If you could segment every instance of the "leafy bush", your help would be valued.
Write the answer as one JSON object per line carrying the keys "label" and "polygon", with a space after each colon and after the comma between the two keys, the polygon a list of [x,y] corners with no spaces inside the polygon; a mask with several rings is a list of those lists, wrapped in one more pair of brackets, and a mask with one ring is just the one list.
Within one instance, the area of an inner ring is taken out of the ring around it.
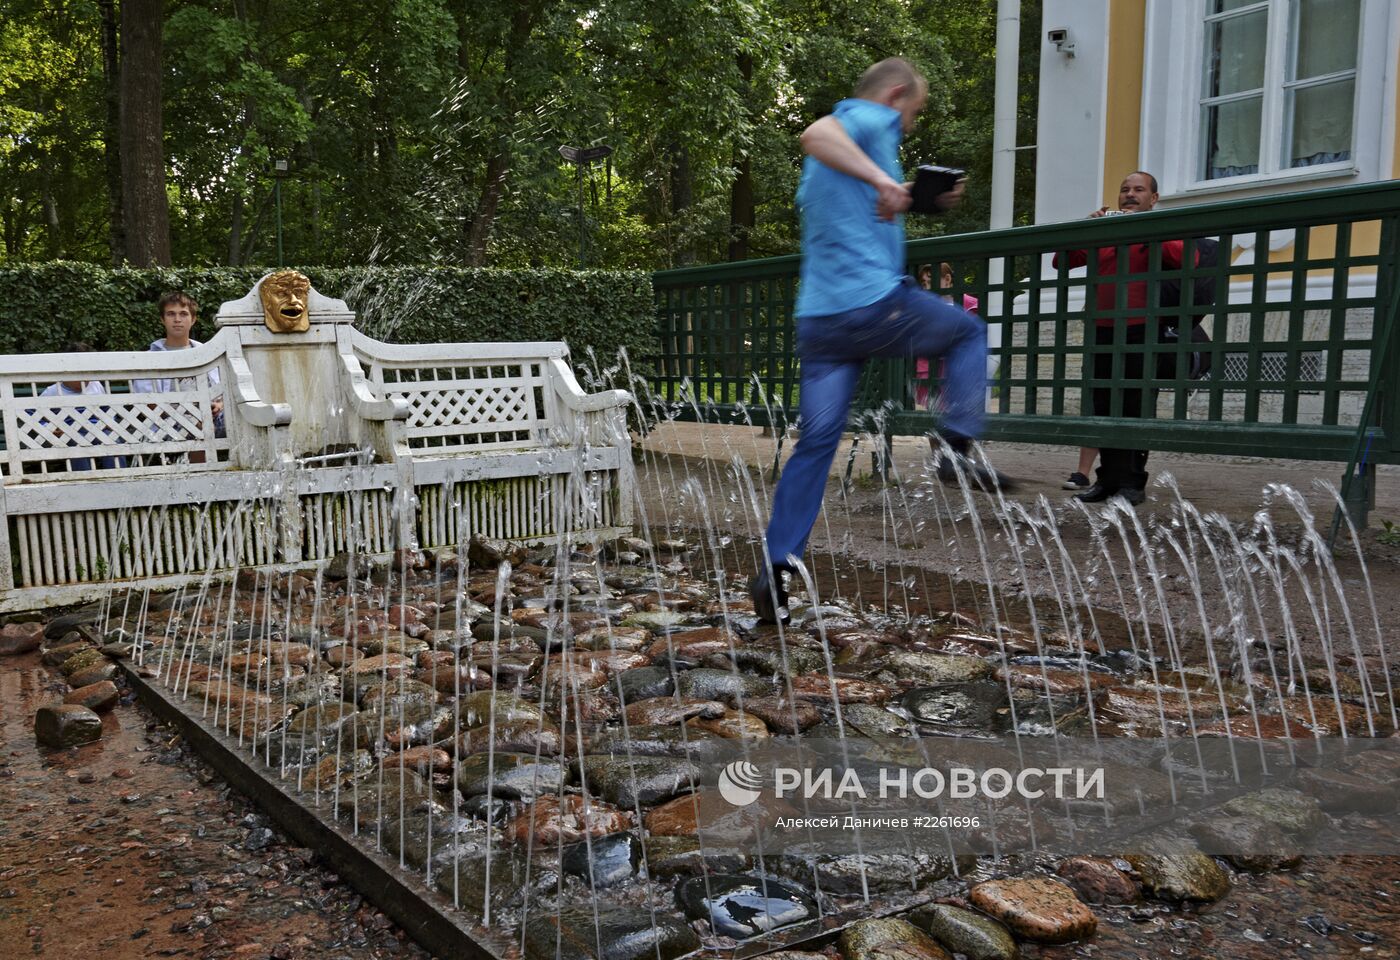
{"label": "leafy bush", "polygon": [[[624,346],[635,359],[655,353],[655,317],[649,273],[637,271],[508,270],[443,267],[376,267],[304,268],[314,287],[324,295],[344,299],[358,315],[357,327],[372,337],[398,343],[564,340],[569,343],[576,364],[591,366],[588,349],[606,366]],[[85,340],[100,350],[142,350],[164,333],[154,306],[164,291],[182,289],[200,303],[200,321],[193,334],[204,341],[214,334],[213,318],[221,302],[242,297],[268,268],[192,268],[108,269],[84,263],[58,262],[0,268],[0,353],[61,352],[70,340]]]}

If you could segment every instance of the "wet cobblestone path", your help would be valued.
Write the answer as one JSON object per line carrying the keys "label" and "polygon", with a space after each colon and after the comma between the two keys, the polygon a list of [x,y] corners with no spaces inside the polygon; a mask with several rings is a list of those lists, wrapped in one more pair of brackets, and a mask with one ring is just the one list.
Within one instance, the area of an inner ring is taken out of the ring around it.
{"label": "wet cobblestone path", "polygon": [[226,787],[165,728],[128,697],[104,717],[101,741],[57,753],[36,746],[32,727],[35,708],[59,697],[64,688],[34,654],[6,659],[0,672],[0,957],[41,957],[56,960],[121,960],[152,957],[370,960],[385,957],[426,958],[389,920],[319,863],[312,851],[287,844],[242,796]]}

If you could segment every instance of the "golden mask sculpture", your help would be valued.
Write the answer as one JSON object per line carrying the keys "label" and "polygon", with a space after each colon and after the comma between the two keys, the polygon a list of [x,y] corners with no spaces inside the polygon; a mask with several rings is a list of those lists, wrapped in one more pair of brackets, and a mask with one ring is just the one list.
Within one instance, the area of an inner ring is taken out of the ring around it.
{"label": "golden mask sculpture", "polygon": [[305,332],[309,327],[308,299],[310,284],[306,276],[294,270],[283,270],[267,276],[260,285],[260,299],[263,307],[266,326],[274,333]]}

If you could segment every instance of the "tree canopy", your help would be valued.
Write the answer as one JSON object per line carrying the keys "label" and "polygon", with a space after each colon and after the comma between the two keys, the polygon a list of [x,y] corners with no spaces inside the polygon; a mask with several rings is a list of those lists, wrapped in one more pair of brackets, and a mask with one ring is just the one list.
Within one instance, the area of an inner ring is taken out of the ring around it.
{"label": "tree canopy", "polygon": [[[798,236],[793,196],[800,171],[799,133],[847,94],[864,66],[888,55],[905,55],[929,76],[932,96],[919,127],[905,142],[905,165],[934,161],[970,170],[969,201],[950,218],[910,221],[910,236],[985,228],[989,203],[996,0],[592,0],[364,0],[0,0],[0,261],[76,260],[110,262],[165,256],[179,266],[275,263],[279,199],[286,262],[323,265],[440,263],[467,266],[573,266],[579,255],[581,197],[588,266],[651,268],[794,252]],[[132,204],[150,205],[151,181],[133,183],[132,156],[148,157],[150,120],[161,148],[169,225],[168,255],[122,232],[160,230],[157,218],[133,217]],[[1032,142],[1039,2],[1023,2],[1022,142]],[[559,154],[560,145],[612,147],[611,155],[578,169]],[[1018,171],[1018,214],[1031,211],[1031,153],[1026,151]],[[160,105],[132,101],[137,86]]]}

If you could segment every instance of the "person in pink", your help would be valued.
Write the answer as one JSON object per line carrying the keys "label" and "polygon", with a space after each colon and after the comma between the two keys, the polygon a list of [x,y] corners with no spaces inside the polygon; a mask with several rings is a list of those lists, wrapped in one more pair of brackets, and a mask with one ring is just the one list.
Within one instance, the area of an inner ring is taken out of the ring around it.
{"label": "person in pink", "polygon": [[[929,383],[930,363],[928,357],[920,357],[916,359],[915,381],[915,404],[918,409],[928,409],[931,392]],[[951,290],[953,283],[953,271],[949,262],[941,262],[939,266],[940,278],[939,291]],[[917,277],[920,286],[926,290],[933,291],[932,280],[933,269],[931,264],[923,264],[918,268]],[[962,308],[970,314],[978,315],[979,301],[971,295],[962,294]],[[949,293],[940,293],[945,302],[953,302],[953,295]]]}

